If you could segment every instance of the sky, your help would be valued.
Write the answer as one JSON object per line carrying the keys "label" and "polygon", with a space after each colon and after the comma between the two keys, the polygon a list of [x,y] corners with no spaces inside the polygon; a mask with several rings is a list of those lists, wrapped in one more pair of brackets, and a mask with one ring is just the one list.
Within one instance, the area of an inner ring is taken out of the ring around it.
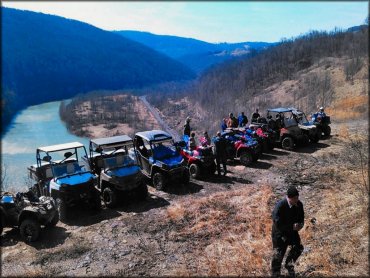
{"label": "sky", "polygon": [[321,2],[317,1],[281,2],[237,1],[233,2],[223,1],[172,1],[142,1],[116,1],[112,2],[100,1],[89,2],[69,1],[2,1],[2,6],[57,15],[85,22],[105,30],[131,30],[144,31],[164,35],[172,35],[197,39],[213,43],[228,42],[277,42],[284,38],[292,38],[313,30],[324,31],[332,31],[335,27],[343,29],[363,24],[368,16],[369,9],[368,1],[359,1]]}

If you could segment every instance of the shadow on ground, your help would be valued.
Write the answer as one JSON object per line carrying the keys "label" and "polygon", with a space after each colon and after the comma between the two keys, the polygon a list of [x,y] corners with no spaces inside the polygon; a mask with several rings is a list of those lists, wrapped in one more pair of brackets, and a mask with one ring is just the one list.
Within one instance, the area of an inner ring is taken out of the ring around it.
{"label": "shadow on ground", "polygon": [[170,203],[165,199],[156,195],[152,194],[149,193],[146,199],[141,201],[129,200],[123,200],[123,203],[116,208],[111,210],[116,210],[122,212],[134,212],[139,213],[148,211],[152,209],[164,207],[169,205]]}
{"label": "shadow on ground", "polygon": [[[70,233],[65,231],[67,230],[63,227],[56,226],[49,228],[42,228],[40,232],[39,238],[36,242],[26,243],[29,245],[39,250],[52,248],[64,243],[67,238],[68,238]],[[18,242],[23,241],[17,228],[13,228],[3,233],[1,237],[1,247],[7,247],[16,245]]]}

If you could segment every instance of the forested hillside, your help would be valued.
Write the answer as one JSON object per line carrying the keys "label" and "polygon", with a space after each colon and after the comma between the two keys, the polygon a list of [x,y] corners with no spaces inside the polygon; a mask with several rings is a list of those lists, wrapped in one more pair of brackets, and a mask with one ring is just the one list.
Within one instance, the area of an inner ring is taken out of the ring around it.
{"label": "forested hillside", "polygon": [[[202,75],[192,88],[179,97],[174,98],[168,102],[164,102],[160,95],[147,98],[162,111],[171,123],[178,112],[174,106],[168,103],[181,104],[183,115],[192,115],[195,120],[194,125],[214,131],[220,128],[220,121],[231,112],[237,114],[244,111],[249,117],[255,108],[259,108],[263,115],[267,108],[283,106],[295,106],[309,113],[314,112],[320,106],[325,106],[328,112],[333,115],[335,120],[347,120],[358,117],[367,117],[368,89],[368,26],[364,25],[354,30],[347,31],[335,30],[331,32],[323,32],[313,31],[297,38],[283,41],[280,44],[250,58],[221,64]],[[182,124],[178,122],[178,130],[182,129]]]}
{"label": "forested hillside", "polygon": [[228,60],[238,58],[247,55],[252,55],[256,52],[267,48],[276,44],[275,43],[257,42],[225,43],[210,43],[196,39],[165,35],[158,35],[146,32],[123,30],[125,31],[114,31],[116,33],[145,45],[153,49],[179,61],[187,66],[199,74],[210,67]]}
{"label": "forested hillside", "polygon": [[2,114],[3,125],[9,123],[16,111],[29,105],[72,97],[77,94],[99,89],[109,89],[138,88],[163,82],[191,79],[195,76],[192,71],[180,63],[143,45],[118,35],[81,22],[60,17],[38,13],[7,8],[1,8],[2,16]]}

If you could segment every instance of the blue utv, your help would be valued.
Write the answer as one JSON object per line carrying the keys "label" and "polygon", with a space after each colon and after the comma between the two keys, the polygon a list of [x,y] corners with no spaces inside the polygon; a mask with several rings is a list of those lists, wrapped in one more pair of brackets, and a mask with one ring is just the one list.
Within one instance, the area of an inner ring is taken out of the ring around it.
{"label": "blue utv", "polygon": [[153,186],[158,190],[164,190],[171,182],[187,184],[189,183],[190,177],[186,162],[181,155],[178,149],[174,146],[174,142],[172,136],[166,132],[159,130],[152,130],[150,131],[139,132],[135,134],[134,143],[139,165],[143,174],[147,177],[151,179]]}
{"label": "blue utv", "polygon": [[97,177],[87,169],[86,164],[82,161],[80,153],[87,155],[84,145],[78,142],[67,143],[36,148],[36,164],[28,167],[29,174],[37,183],[33,186],[33,190],[38,197],[43,196],[50,196],[55,200],[59,211],[59,215],[61,220],[67,219],[67,215],[69,208],[82,202],[88,203],[94,210],[100,210],[101,206],[100,192],[96,189]]}

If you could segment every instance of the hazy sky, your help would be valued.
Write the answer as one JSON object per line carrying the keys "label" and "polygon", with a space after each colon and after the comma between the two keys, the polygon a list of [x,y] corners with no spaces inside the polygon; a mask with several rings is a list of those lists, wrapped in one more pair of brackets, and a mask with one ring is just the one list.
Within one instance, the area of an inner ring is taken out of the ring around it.
{"label": "hazy sky", "polygon": [[316,1],[308,2],[251,2],[247,1],[227,2],[144,2],[133,1],[97,2],[74,2],[29,1],[25,2],[2,1],[2,6],[35,11],[61,16],[85,22],[106,30],[131,30],[146,31],[157,34],[173,35],[198,39],[209,42],[234,42],[253,41],[276,42],[283,38],[291,38],[312,30],[325,30],[330,31],[337,27],[344,29],[353,26],[363,24],[368,14],[368,1],[349,2],[320,2]]}

